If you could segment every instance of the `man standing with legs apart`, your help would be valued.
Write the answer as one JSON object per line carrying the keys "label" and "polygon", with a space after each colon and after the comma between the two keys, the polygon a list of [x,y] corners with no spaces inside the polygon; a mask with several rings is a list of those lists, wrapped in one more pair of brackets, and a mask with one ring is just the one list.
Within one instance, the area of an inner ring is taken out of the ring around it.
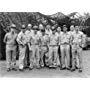
{"label": "man standing with legs apart", "polygon": [[29,40],[31,35],[33,35],[32,25],[30,24],[28,24],[27,29],[25,32],[27,39],[27,41],[26,48],[27,46],[26,51],[26,60],[25,61],[26,67],[29,67],[30,63],[30,61],[31,53]]}
{"label": "man standing with legs apart", "polygon": [[62,67],[61,65],[61,70],[66,68],[67,69],[69,70],[70,68],[70,37],[71,39],[69,32],[68,34],[66,25],[63,25],[63,32],[61,36],[60,37],[60,42],[61,56],[61,61]]}
{"label": "man standing with legs apart", "polygon": [[34,30],[34,34],[32,36],[31,34],[30,41],[29,41],[31,45],[31,51],[32,53],[30,61],[30,68],[29,66],[30,70],[34,68],[35,65],[37,69],[38,68],[39,70],[40,66],[39,63],[40,59],[39,46],[40,38],[38,34],[37,33],[38,26],[34,26],[33,28]]}
{"label": "man standing with legs apart", "polygon": [[[15,29],[16,27],[13,23],[11,26],[10,32],[6,34],[4,38],[4,42],[6,43],[6,55],[7,67],[7,71],[10,71],[12,69],[13,70],[17,70],[15,69],[16,61],[16,50],[17,46],[16,42],[17,34],[15,33]],[[12,66],[14,67],[11,67]]]}
{"label": "man standing with legs apart", "polygon": [[48,51],[48,45],[49,39],[48,41],[49,38],[47,34],[45,34],[45,32],[44,27],[42,31],[42,36],[40,38],[40,54],[41,62],[40,63],[41,67],[44,67],[44,61],[45,59],[45,64],[47,64],[46,58],[44,58],[45,55]]}
{"label": "man standing with legs apart", "polygon": [[25,32],[26,28],[25,30],[25,25],[22,25],[22,28],[20,33],[18,34],[17,41],[19,45],[19,70],[22,71],[23,71],[24,67],[24,62],[25,58],[26,48],[27,38]]}
{"label": "man standing with legs apart", "polygon": [[[73,35],[72,35],[72,69],[71,70],[74,71],[75,70],[75,66],[77,64],[77,66],[79,70],[79,72],[82,72],[82,47],[84,46],[85,42],[84,42],[85,40],[84,40],[84,34],[81,31],[79,31],[79,27],[78,26],[75,26],[75,32],[73,33]],[[77,63],[75,64],[75,63]]]}
{"label": "man standing with legs apart", "polygon": [[[57,65],[61,67],[61,52],[60,47],[60,43],[59,41],[58,53]],[[57,31],[56,34],[59,38],[63,32],[61,31],[61,27],[57,27]]]}
{"label": "man standing with legs apart", "polygon": [[[73,33],[75,32],[75,28],[74,25],[71,25],[70,27],[70,31],[68,32],[72,38]],[[73,55],[72,50],[72,45],[70,45],[70,67],[72,67],[72,53]]]}
{"label": "man standing with legs apart", "polygon": [[57,64],[58,52],[59,38],[55,33],[56,32],[55,27],[52,27],[52,33],[49,37],[49,62],[48,60],[49,64],[49,67],[55,67],[53,68],[57,67]]}

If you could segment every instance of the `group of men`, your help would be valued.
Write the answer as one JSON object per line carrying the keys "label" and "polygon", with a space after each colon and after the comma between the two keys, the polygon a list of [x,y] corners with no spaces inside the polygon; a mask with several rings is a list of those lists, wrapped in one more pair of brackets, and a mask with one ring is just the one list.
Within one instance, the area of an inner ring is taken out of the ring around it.
{"label": "group of men", "polygon": [[21,32],[20,30],[19,34],[15,33],[16,26],[13,24],[12,23],[10,30],[5,36],[4,41],[6,44],[6,55],[7,67],[7,71],[16,70],[16,53],[17,45],[19,48],[19,63],[18,67],[20,71],[22,71],[26,69],[24,68],[28,66],[29,70],[33,70],[31,69],[35,68],[39,69],[42,68],[46,66],[50,68],[55,68],[60,67],[60,70],[64,70],[65,69],[73,71],[75,71],[77,68],[79,72],[82,72],[82,48],[84,47],[85,41],[85,37],[82,31],[79,30],[79,26],[70,25],[70,31],[68,31],[68,29],[66,25],[63,25],[62,28],[60,26],[54,27],[56,26],[49,26],[51,25],[44,26],[41,24],[40,24],[37,26],[32,26],[32,24],[28,24],[27,29],[25,25],[22,25]]}

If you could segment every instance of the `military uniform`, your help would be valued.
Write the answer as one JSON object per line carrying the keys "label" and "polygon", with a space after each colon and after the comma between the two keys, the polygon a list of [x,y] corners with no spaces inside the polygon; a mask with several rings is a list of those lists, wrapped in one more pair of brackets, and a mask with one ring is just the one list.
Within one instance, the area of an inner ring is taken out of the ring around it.
{"label": "military uniform", "polygon": [[[47,34],[40,36],[40,52],[41,64],[40,62],[42,68],[44,65],[44,60],[43,62],[44,58],[44,54],[45,56],[48,51],[48,40],[49,38]],[[45,60],[46,65],[47,63],[46,58]]]}
{"label": "military uniform", "polygon": [[[72,67],[72,54],[73,56],[72,49],[72,45],[70,45],[70,67]],[[72,30],[68,32],[70,35],[72,37],[72,36],[75,31],[76,30]],[[70,41],[71,41],[71,40],[70,39]],[[72,38],[71,38],[71,39],[72,39]]]}
{"label": "military uniform", "polygon": [[30,62],[29,58],[30,60],[30,51],[29,47],[30,49],[29,41],[31,33],[32,33],[31,30],[26,30],[25,33],[27,39],[26,50],[25,60],[26,58],[25,62],[24,62],[26,66],[24,67],[28,67],[30,64],[29,60]]}
{"label": "military uniform", "polygon": [[[61,56],[61,60],[62,68],[66,68],[65,67],[69,68],[70,64],[70,38],[71,38],[69,33],[67,32],[65,33],[64,31],[60,37],[60,42]],[[65,57],[66,57],[66,58],[65,59]],[[66,60],[66,61],[65,62],[65,60]]]}
{"label": "military uniform", "polygon": [[55,34],[51,34],[49,37],[49,62],[48,60],[49,64],[49,67],[56,67],[57,65],[58,51],[59,37]]}
{"label": "military uniform", "polygon": [[[52,32],[52,30],[51,29],[47,30],[49,29],[45,29],[45,34],[49,36],[51,36]],[[49,50],[46,54],[47,61],[49,58]]]}
{"label": "military uniform", "polygon": [[40,38],[38,34],[33,34],[32,36],[31,34],[30,40],[31,41],[29,41],[31,45],[31,49],[32,53],[30,61],[30,66],[31,70],[35,65],[38,69],[40,67],[39,63],[40,59],[39,48],[39,40]]}
{"label": "military uniform", "polygon": [[72,69],[75,69],[75,61],[76,63],[78,68],[81,69],[82,67],[82,48],[84,45],[84,40],[85,42],[84,38],[84,34],[80,31],[77,32],[75,31],[72,36]]}
{"label": "military uniform", "polygon": [[[61,66],[61,57],[60,59],[61,55],[60,45],[60,41],[59,43],[58,54],[57,65],[60,66]],[[56,36],[60,37],[61,36],[63,32],[61,30],[60,33],[56,32]]]}
{"label": "military uniform", "polygon": [[16,33],[12,34],[10,33],[12,32],[10,32],[6,34],[4,38],[4,42],[6,43],[6,58],[7,64],[7,68],[11,68],[11,66],[15,66],[16,64],[16,50],[17,46],[16,42],[17,34]]}
{"label": "military uniform", "polygon": [[21,31],[18,35],[17,40],[17,41],[19,45],[19,69],[23,69],[24,67],[25,57],[26,49],[27,39],[26,34]]}

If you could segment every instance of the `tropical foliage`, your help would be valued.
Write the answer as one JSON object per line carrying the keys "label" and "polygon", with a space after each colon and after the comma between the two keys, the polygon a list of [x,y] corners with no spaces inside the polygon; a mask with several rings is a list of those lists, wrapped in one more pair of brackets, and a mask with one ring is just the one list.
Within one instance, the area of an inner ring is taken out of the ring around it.
{"label": "tropical foliage", "polygon": [[0,58],[6,57],[5,56],[5,44],[3,43],[3,39],[5,34],[9,29],[9,27],[12,23],[15,24],[18,31],[19,33],[22,24],[25,24],[27,26],[28,23],[31,23],[33,25],[39,25],[41,23],[44,25],[50,24],[51,25],[58,25],[63,26],[61,25],[66,24],[68,26],[72,25],[70,24],[78,25],[80,26],[82,30],[87,31],[90,29],[90,14],[88,13],[84,13],[84,15],[80,15],[78,12],[74,12],[67,15],[62,14],[64,13],[58,12],[56,14],[50,15],[45,15],[41,13],[37,12],[0,12]]}

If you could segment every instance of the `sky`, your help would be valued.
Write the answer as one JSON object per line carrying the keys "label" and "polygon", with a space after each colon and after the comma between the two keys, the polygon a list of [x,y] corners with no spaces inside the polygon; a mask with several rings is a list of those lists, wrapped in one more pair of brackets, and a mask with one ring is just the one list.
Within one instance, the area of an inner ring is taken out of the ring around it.
{"label": "sky", "polygon": [[68,14],[74,12],[80,12],[78,13],[83,14],[85,12],[90,12],[90,4],[89,0],[2,0],[0,3],[0,11],[5,12],[40,12],[44,14],[49,15],[54,14],[58,12],[61,12],[67,15]]}

